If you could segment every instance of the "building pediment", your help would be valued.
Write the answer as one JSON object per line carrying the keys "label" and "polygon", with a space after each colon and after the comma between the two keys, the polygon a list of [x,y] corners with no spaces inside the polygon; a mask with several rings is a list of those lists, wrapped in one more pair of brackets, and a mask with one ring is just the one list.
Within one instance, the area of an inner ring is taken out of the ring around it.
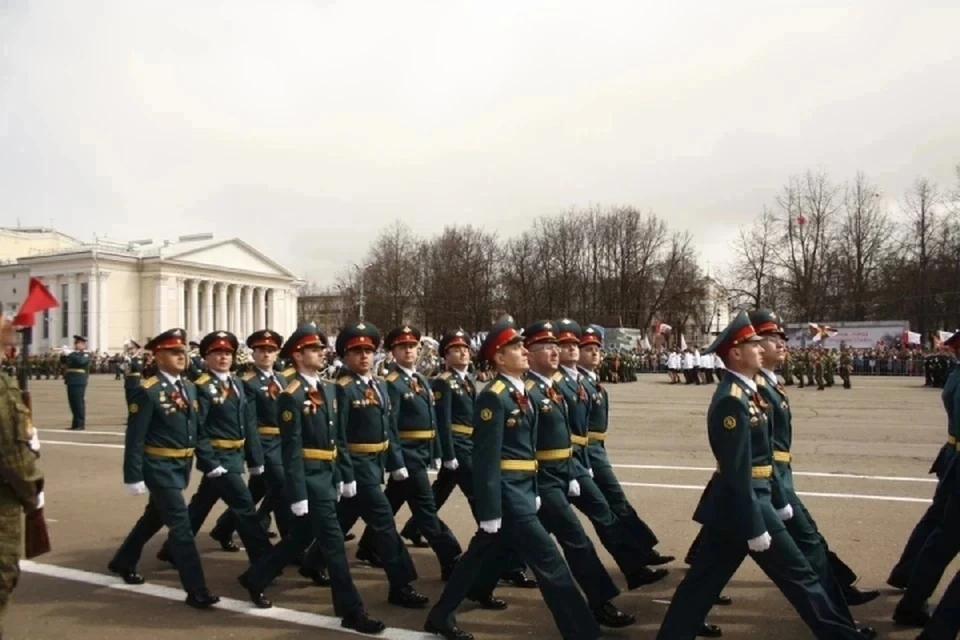
{"label": "building pediment", "polygon": [[242,240],[235,238],[185,247],[179,250],[175,248],[165,250],[162,255],[163,262],[191,264],[218,270],[238,271],[285,279],[298,279],[295,274]]}

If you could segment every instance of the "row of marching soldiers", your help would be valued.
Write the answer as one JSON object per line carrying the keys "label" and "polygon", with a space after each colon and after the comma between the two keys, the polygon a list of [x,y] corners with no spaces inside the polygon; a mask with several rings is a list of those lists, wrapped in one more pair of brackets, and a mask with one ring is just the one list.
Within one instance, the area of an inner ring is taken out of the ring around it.
{"label": "row of marching soldiers", "polygon": [[[235,335],[221,330],[203,337],[198,348],[207,370],[192,382],[184,375],[190,365],[184,330],[172,328],[146,343],[156,373],[126,387],[128,413],[123,470],[125,487],[130,495],[150,495],[144,512],[107,566],[130,585],[146,581],[137,568],[144,545],[165,525],[170,534],[157,557],[176,566],[190,606],[208,609],[220,600],[208,588],[194,538],[218,499],[229,507],[211,533],[226,550],[240,551],[231,538],[236,530],[249,557],[250,568],[237,578],[257,607],[272,607],[264,590],[289,564],[300,563],[300,574],[330,588],[334,611],[346,629],[379,634],[386,626],[368,614],[351,578],[344,549],[344,534],[362,517],[367,527],[358,544],[358,558],[385,569],[391,604],[407,608],[427,608],[430,599],[413,587],[418,575],[395,523],[395,513],[407,502],[413,515],[403,534],[412,541],[423,537],[438,559],[446,590],[427,616],[425,630],[447,638],[473,638],[458,627],[452,613],[464,598],[496,611],[508,605],[492,593],[498,584],[540,589],[565,638],[597,638],[600,626],[625,627],[636,621],[612,602],[620,593],[572,508],[585,514],[632,589],[659,581],[669,573],[659,566],[675,559],[655,551],[658,540],[629,503],[605,453],[609,399],[596,377],[602,346],[600,335],[569,320],[537,322],[522,333],[509,316],[493,326],[479,352],[499,373],[482,392],[469,371],[471,351],[464,331],[449,332],[440,343],[447,370],[431,382],[415,371],[420,332],[408,325],[391,331],[384,340],[395,362],[383,380],[373,375],[373,355],[382,340],[376,326],[359,321],[341,329],[334,347],[347,372],[333,383],[320,379],[327,339],[312,322],[300,326],[288,339],[264,329],[246,339],[254,354],[255,369],[239,377],[230,372],[239,344]],[[436,511],[457,486],[466,497],[479,528],[466,553]],[[265,485],[282,540],[274,545],[256,512],[254,493],[243,479],[244,470]],[[188,506],[182,497],[195,461],[202,478]],[[294,363],[281,374],[273,367],[278,356]],[[715,637],[720,629],[706,623],[698,631]],[[427,470],[440,466],[440,474],[431,487]]]}

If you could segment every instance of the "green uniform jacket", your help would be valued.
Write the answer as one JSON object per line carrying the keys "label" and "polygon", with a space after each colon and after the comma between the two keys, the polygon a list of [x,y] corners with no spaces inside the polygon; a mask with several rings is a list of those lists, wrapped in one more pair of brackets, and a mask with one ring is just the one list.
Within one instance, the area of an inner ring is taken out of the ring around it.
{"label": "green uniform jacket", "polygon": [[26,509],[31,510],[35,509],[39,482],[44,478],[37,464],[38,454],[31,449],[28,444],[35,433],[31,418],[31,413],[22,400],[21,392],[15,380],[5,374],[0,373],[0,463],[5,471],[0,481],[0,494],[15,499]]}
{"label": "green uniform jacket", "polygon": [[[694,521],[731,533],[746,542],[767,532],[783,531],[785,527],[774,509],[772,494],[777,493],[777,507],[786,505],[773,470],[771,424],[766,412],[743,381],[728,371],[716,388],[707,414],[707,426],[709,442],[717,463],[717,468],[704,491],[694,514]],[[754,477],[753,469],[767,472],[765,477]]]}
{"label": "green uniform jacket", "polygon": [[124,375],[124,385],[125,395],[129,403],[130,395],[132,391],[141,385],[143,372],[143,362],[141,356],[132,356],[129,363],[126,371]]}
{"label": "green uniform jacket", "polygon": [[510,460],[532,463],[536,461],[538,412],[529,395],[524,395],[503,375],[497,374],[488,386],[480,392],[475,403],[473,440],[474,446],[472,461],[477,518],[481,522],[494,520],[505,517],[524,517],[536,514],[536,498],[538,494],[538,474],[533,471],[502,470],[500,462]]}
{"label": "green uniform jacket", "polygon": [[63,366],[64,381],[67,386],[85,386],[88,382],[90,362],[91,358],[89,353],[85,351],[75,351],[61,357],[60,361]]}
{"label": "green uniform jacket", "polygon": [[[227,380],[233,383],[228,389],[217,377],[204,372],[196,381],[199,410],[199,429],[204,439],[209,440],[213,455],[212,466],[207,469],[205,460],[198,459],[198,467],[204,474],[220,466],[232,473],[244,473],[244,460],[249,467],[259,467],[264,465],[263,452],[256,426],[255,406],[247,401],[241,380],[230,374]],[[218,441],[244,441],[240,447],[218,446]]]}
{"label": "green uniform jacket", "polygon": [[396,366],[385,378],[391,407],[390,415],[400,443],[404,464],[409,470],[429,468],[434,460],[440,458],[439,441],[437,435],[437,423],[434,407],[433,394],[426,379],[417,372],[413,377]]}
{"label": "green uniform jacket", "polygon": [[190,380],[195,381],[204,373],[205,366],[202,358],[198,355],[189,356],[188,366],[185,374]]}
{"label": "green uniform jacket", "polygon": [[948,440],[942,447],[929,472],[937,474],[938,477],[942,477],[957,454],[957,439],[960,435],[960,366],[954,361],[947,377],[941,394],[941,398],[947,415],[947,432]]}
{"label": "green uniform jacket", "polygon": [[[385,383],[375,378],[371,380],[379,391],[379,396],[356,374],[351,372],[337,379],[336,397],[338,409],[339,430],[343,433],[348,451],[338,457],[342,480],[346,483],[356,481],[359,486],[382,485],[384,470],[391,472],[404,467],[399,444],[390,416],[390,399]],[[387,446],[385,451],[374,453],[350,451],[351,445],[379,445]]]}
{"label": "green uniform jacket", "polygon": [[788,500],[794,491],[791,463],[789,459],[792,445],[792,416],[787,396],[786,391],[779,383],[774,386],[762,372],[756,376],[755,380],[762,397],[770,406],[770,414],[772,426],[772,434],[774,465],[780,484]]}
{"label": "green uniform jacket", "polygon": [[[285,490],[291,504],[309,499],[317,501],[337,501],[337,483],[341,480],[337,462],[342,458],[347,460],[345,439],[337,418],[337,406],[336,393],[331,383],[319,380],[319,388],[309,392],[310,383],[297,373],[276,401],[279,410],[283,464],[285,475]],[[338,457],[334,460],[316,459],[322,450]]]}
{"label": "green uniform jacket", "polygon": [[123,468],[125,485],[144,481],[149,488],[168,488],[185,489],[189,483],[189,476],[193,463],[193,455],[182,457],[167,457],[145,453],[145,446],[174,450],[194,449],[198,460],[205,458],[207,467],[211,470],[212,454],[208,442],[202,442],[198,429],[199,416],[196,386],[188,380],[182,380],[186,397],[180,397],[166,377],[162,374],[142,380],[142,385],[133,391],[129,402]]}
{"label": "green uniform jacket", "polygon": [[568,412],[568,422],[571,433],[576,439],[583,438],[580,442],[573,442],[573,448],[574,456],[586,475],[591,466],[587,449],[589,425],[589,417],[591,409],[591,395],[582,379],[585,375],[579,380],[573,378],[562,366],[554,376],[555,383],[564,396]]}
{"label": "green uniform jacket", "polygon": [[[605,439],[608,427],[609,408],[608,393],[602,386],[598,377],[592,377],[585,369],[581,369],[583,383],[590,397],[590,410],[588,418],[588,432],[596,435],[590,439],[588,447],[591,468],[596,467],[611,467],[610,463],[605,450]],[[603,434],[598,439],[597,434]]]}
{"label": "green uniform jacket", "polygon": [[280,373],[274,373],[276,383],[271,385],[271,380],[256,367],[242,377],[247,402],[253,405],[253,414],[252,418],[255,422],[252,428],[257,430],[265,460],[271,460],[275,463],[281,463],[281,437],[277,434],[265,433],[261,432],[261,428],[268,431],[279,428],[278,397],[289,381]]}
{"label": "green uniform jacket", "polygon": [[[537,429],[536,438],[538,467],[538,485],[540,489],[558,487],[566,494],[570,480],[587,474],[583,468],[570,453],[572,445],[570,437],[571,433],[568,420],[568,407],[556,380],[560,374],[556,374],[549,384],[532,372],[528,372],[524,377],[525,387],[537,414]],[[565,457],[549,458],[565,453],[569,454]]]}
{"label": "green uniform jacket", "polygon": [[435,378],[432,384],[435,403],[435,412],[442,459],[446,461],[456,458],[471,458],[473,449],[472,436],[476,381],[469,373],[465,379],[455,372],[448,371]]}

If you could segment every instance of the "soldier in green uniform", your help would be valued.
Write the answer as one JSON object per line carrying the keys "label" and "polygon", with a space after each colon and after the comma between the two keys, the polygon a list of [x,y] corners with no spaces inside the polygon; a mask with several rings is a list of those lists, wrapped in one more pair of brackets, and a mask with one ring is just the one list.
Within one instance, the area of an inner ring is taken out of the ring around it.
{"label": "soldier in green uniform", "polygon": [[839,366],[839,374],[843,382],[843,389],[851,389],[851,375],[853,367],[853,359],[848,348],[846,347],[841,348]]}
{"label": "soldier in green uniform", "polygon": [[[273,366],[283,342],[282,335],[268,329],[253,332],[246,340],[246,344],[253,352],[253,368],[241,377],[246,402],[252,403],[256,429],[263,453],[264,473],[249,476],[248,488],[254,504],[265,501],[263,512],[258,512],[263,529],[267,529],[270,511],[275,514],[280,535],[285,537],[291,518],[288,501],[284,495],[284,476],[280,442],[280,432],[277,420],[277,398],[288,383],[283,375],[274,371]],[[237,524],[232,510],[226,510],[220,517],[209,535],[219,542],[224,550],[239,551],[232,538]]]}
{"label": "soldier in green uniform", "polygon": [[774,466],[787,502],[783,515],[787,530],[812,567],[817,573],[838,609],[849,614],[846,605],[862,605],[875,599],[880,595],[878,590],[861,590],[855,586],[856,575],[828,546],[811,515],[796,493],[793,480],[791,447],[792,443],[792,416],[785,388],[780,385],[774,371],[782,362],[785,351],[786,334],[779,316],[768,310],[757,310],[749,313],[749,318],[757,334],[763,338],[763,369],[755,379],[761,395],[770,406],[773,427],[772,434]]}
{"label": "soldier in green uniform", "polygon": [[190,349],[189,358],[189,362],[186,375],[190,380],[195,381],[205,370],[203,358],[200,352],[200,343],[196,341],[190,341],[189,344]]}
{"label": "soldier in green uniform", "polygon": [[74,335],[74,351],[61,356],[60,361],[64,368],[64,379],[69,404],[72,415],[72,423],[69,430],[85,430],[85,394],[88,381],[91,356],[86,350],[87,341],[84,336]]}
{"label": "soldier in green uniform", "polygon": [[[252,475],[263,473],[264,464],[262,448],[255,428],[256,418],[254,405],[248,402],[243,390],[241,381],[229,372],[238,344],[236,336],[226,331],[215,331],[205,336],[200,343],[200,350],[209,373],[204,373],[195,381],[198,400],[198,428],[202,438],[209,443],[212,450],[211,459],[198,459],[198,467],[204,474],[199,486],[190,501],[188,508],[192,532],[196,535],[217,500],[222,499],[233,513],[234,520],[250,561],[255,563],[271,546],[265,530],[258,519],[251,495],[242,477],[245,460],[247,471]],[[170,561],[169,545],[165,545],[158,555],[161,560]]]}
{"label": "soldier in green uniform", "polygon": [[[282,455],[282,472],[285,477],[284,506],[294,517],[281,542],[238,578],[247,590],[254,604],[261,608],[270,608],[272,604],[262,592],[315,538],[329,569],[334,610],[344,628],[368,634],[380,633],[386,626],[367,614],[352,579],[346,557],[343,536],[337,516],[336,505],[344,489],[339,466],[350,463],[349,457],[338,455],[347,448],[344,434],[337,419],[338,408],[334,386],[318,377],[327,340],[312,322],[300,326],[283,345],[283,355],[293,359],[295,372],[291,380],[277,396],[274,417],[278,418]],[[254,343],[277,337],[277,333],[266,331],[255,334]]]}
{"label": "soldier in green uniform", "polygon": [[[415,370],[421,334],[418,329],[406,325],[388,332],[384,345],[394,359],[385,378],[389,398],[390,418],[399,440],[406,478],[394,472],[384,492],[395,516],[404,502],[408,503],[419,530],[435,553],[441,568],[441,578],[446,580],[463,550],[452,531],[438,519],[430,481],[427,471],[440,457],[433,393],[427,380]],[[368,528],[360,538],[357,549],[371,552],[373,531]]]}
{"label": "soldier in green uniform", "polygon": [[782,374],[784,379],[784,386],[794,386],[793,362],[790,350],[786,348],[784,357],[784,361],[781,367]]}
{"label": "soldier in green uniform", "polygon": [[131,339],[130,346],[131,352],[129,356],[130,359],[124,372],[124,391],[126,400],[129,404],[133,393],[141,384],[143,377],[143,371],[144,363],[139,353],[141,349],[141,345]]}
{"label": "soldier in green uniform", "polygon": [[[422,608],[428,604],[429,598],[415,590],[411,584],[418,576],[411,558],[397,531],[392,508],[381,487],[385,470],[395,479],[408,477],[409,473],[404,465],[396,431],[392,424],[390,398],[386,384],[372,377],[373,354],[381,342],[379,330],[369,323],[359,322],[346,325],[337,335],[336,352],[343,359],[348,372],[336,382],[339,427],[345,435],[346,451],[339,464],[345,491],[338,507],[342,531],[349,531],[360,517],[371,531],[373,551],[386,572],[389,583],[388,603],[407,608]],[[314,545],[302,565],[311,572],[319,565],[320,545]],[[365,560],[365,556],[358,551],[358,559]]]}
{"label": "soldier in green uniform", "polygon": [[466,596],[480,584],[492,585],[503,572],[512,552],[516,552],[535,573],[541,593],[564,640],[595,640],[601,633],[595,617],[578,588],[569,569],[537,515],[541,500],[538,489],[537,432],[538,409],[534,407],[521,378],[528,367],[527,352],[522,343],[522,337],[512,317],[504,316],[491,328],[481,347],[481,357],[492,363],[498,374],[478,396],[474,410],[473,439],[474,488],[479,529],[457,565],[440,598],[427,617],[425,630],[451,640],[472,640],[473,635],[460,629],[456,624],[455,611]]}
{"label": "soldier in green uniform", "polygon": [[[0,480],[0,635],[2,635],[2,624],[10,598],[19,578],[19,564],[21,548],[23,541],[22,517],[24,512],[34,511],[44,507],[43,475],[37,464],[39,444],[31,419],[30,411],[23,403],[20,390],[15,380],[0,372]],[[5,352],[14,345],[14,331],[7,319],[0,315],[0,353]]]}
{"label": "soldier in green uniform", "polygon": [[694,519],[703,525],[702,544],[688,572],[674,594],[657,636],[661,640],[693,640],[722,589],[749,553],[787,598],[817,638],[858,639],[874,636],[861,633],[834,604],[815,573],[787,532],[778,511],[787,506],[773,468],[771,433],[765,402],[759,395],[754,378],[762,369],[760,341],[746,313],[741,311],[705,352],[719,354],[728,370],[715,391],[707,416],[708,438],[718,465],[696,508]]}
{"label": "soldier in green uniform", "polygon": [[818,351],[818,352],[811,354],[812,361],[812,367],[814,375],[814,379],[817,385],[817,390],[825,390],[824,369],[824,357],[823,352]]}
{"label": "soldier in green uniform", "polygon": [[832,351],[833,350],[826,350],[823,355],[823,372],[825,384],[826,387],[833,387],[835,383],[835,379],[834,375],[836,366],[836,360]]}
{"label": "soldier in green uniform", "polygon": [[805,380],[807,375],[808,363],[807,353],[802,350],[797,352],[794,362],[794,373],[797,377],[798,388],[801,389],[805,387]]}
{"label": "soldier in green uniform", "polygon": [[142,584],[145,579],[136,569],[144,546],[164,525],[169,529],[168,547],[187,595],[186,604],[196,608],[207,608],[220,601],[207,588],[182,492],[187,487],[195,453],[209,465],[214,458],[210,443],[198,433],[199,408],[196,387],[181,377],[187,365],[185,335],[183,329],[170,329],[147,342],[146,348],[154,353],[157,369],[156,377],[145,378],[141,386],[133,393],[129,404],[123,467],[124,484],[130,495],[151,494],[146,509],[108,565],[108,569],[119,576],[128,584]]}

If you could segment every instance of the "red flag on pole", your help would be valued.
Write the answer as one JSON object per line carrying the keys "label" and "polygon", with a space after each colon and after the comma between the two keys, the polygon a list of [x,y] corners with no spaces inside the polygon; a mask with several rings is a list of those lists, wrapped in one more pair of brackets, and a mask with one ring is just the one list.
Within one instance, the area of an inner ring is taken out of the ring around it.
{"label": "red flag on pole", "polygon": [[59,306],[57,300],[43,284],[38,278],[31,277],[29,281],[29,288],[27,296],[13,320],[12,325],[19,327],[32,327],[34,324],[34,315],[38,312]]}

